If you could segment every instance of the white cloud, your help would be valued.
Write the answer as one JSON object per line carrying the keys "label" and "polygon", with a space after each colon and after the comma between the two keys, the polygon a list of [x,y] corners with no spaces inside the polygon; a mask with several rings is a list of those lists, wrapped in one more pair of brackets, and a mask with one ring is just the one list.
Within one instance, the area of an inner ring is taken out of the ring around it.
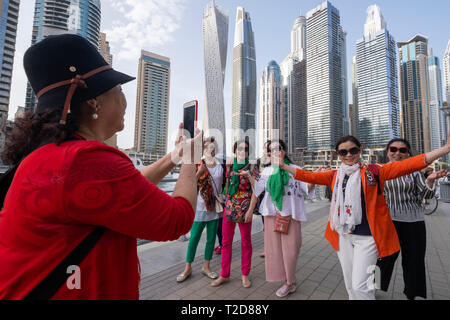
{"label": "white cloud", "polygon": [[186,0],[107,0],[114,9],[123,15],[123,20],[113,22],[113,28],[104,31],[108,36],[108,40],[113,48],[118,59],[135,60],[140,56],[140,51],[145,48],[162,46],[169,42],[173,41],[172,33],[179,28],[180,24],[185,8]]}

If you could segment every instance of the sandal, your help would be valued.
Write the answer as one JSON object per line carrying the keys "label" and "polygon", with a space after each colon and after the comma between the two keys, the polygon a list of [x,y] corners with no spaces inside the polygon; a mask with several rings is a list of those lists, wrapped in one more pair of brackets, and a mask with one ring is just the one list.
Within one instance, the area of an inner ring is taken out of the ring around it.
{"label": "sandal", "polygon": [[184,281],[191,275],[192,271],[186,274],[182,273],[177,276],[176,279],[177,282],[182,282]]}
{"label": "sandal", "polygon": [[251,282],[249,279],[247,283],[246,281],[245,284],[243,280],[242,282],[242,286],[245,288],[250,288],[251,286]]}
{"label": "sandal", "polygon": [[203,269],[202,268],[201,273],[211,279],[213,279],[213,280],[218,278],[218,275],[214,272],[212,272],[212,271],[208,273],[209,272],[207,272]]}
{"label": "sandal", "polygon": [[211,284],[212,287],[217,287],[225,283],[229,282],[229,278],[225,278],[219,277],[218,279],[214,280]]}

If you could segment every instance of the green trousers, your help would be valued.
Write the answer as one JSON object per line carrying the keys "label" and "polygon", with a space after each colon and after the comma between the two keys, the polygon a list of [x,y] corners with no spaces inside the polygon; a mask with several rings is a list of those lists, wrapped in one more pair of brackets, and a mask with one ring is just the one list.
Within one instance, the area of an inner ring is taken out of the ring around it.
{"label": "green trousers", "polygon": [[206,222],[198,221],[194,221],[190,234],[186,258],[186,262],[191,263],[194,261],[195,256],[198,245],[202,234],[205,227],[207,228],[206,237],[207,235],[205,250],[204,255],[204,259],[208,261],[212,259],[215,242],[216,235],[218,224],[219,219]]}

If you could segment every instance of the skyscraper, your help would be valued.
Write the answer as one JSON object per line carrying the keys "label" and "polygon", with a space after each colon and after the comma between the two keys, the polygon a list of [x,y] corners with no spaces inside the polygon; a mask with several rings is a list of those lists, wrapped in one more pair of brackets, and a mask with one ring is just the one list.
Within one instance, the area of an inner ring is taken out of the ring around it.
{"label": "skyscraper", "polygon": [[263,71],[260,83],[260,112],[259,117],[262,136],[259,137],[259,151],[262,152],[264,143],[268,140],[283,138],[284,129],[284,108],[282,108],[281,98],[281,87],[282,89],[281,73],[279,65],[274,61],[270,61]]}
{"label": "skyscraper", "polygon": [[432,51],[430,48],[428,59],[429,89],[430,87],[430,99],[429,103],[430,109],[430,128],[431,148],[434,149],[440,148],[441,146],[445,145],[447,134],[445,119],[445,115],[441,109],[443,104],[442,95],[442,88],[441,73],[439,61],[439,58],[433,55]]}
{"label": "skyscraper", "polygon": [[203,131],[207,134],[209,129],[213,129],[219,131],[222,135],[223,140],[219,140],[216,133],[212,132],[219,143],[219,148],[218,153],[226,153],[225,109],[224,98],[223,92],[224,86],[227,53],[228,35],[228,16],[218,8],[213,0],[212,3],[208,4],[203,13],[203,34],[204,56],[205,75],[206,101],[204,112],[203,125]]}
{"label": "skyscraper", "polygon": [[166,57],[142,50],[139,62],[137,89],[135,132],[135,148],[137,152],[141,152],[162,155],[166,155],[168,131],[169,98],[170,88],[170,59]]}
{"label": "skyscraper", "polygon": [[402,136],[406,138],[411,144],[412,149],[418,153],[422,153],[431,151],[430,113],[429,104],[430,98],[429,85],[428,62],[428,39],[422,35],[417,35],[406,42],[400,42],[397,44],[399,49],[400,71],[400,89],[402,101],[401,114],[401,122]]}
{"label": "skyscraper", "polygon": [[11,83],[13,68],[15,49],[17,28],[20,0],[0,0],[0,151],[2,150],[5,142],[5,136],[4,132],[8,117],[10,98]]}
{"label": "skyscraper", "polygon": [[[17,28],[20,0],[2,0],[0,3],[0,129],[4,126],[8,117],[9,102],[13,67],[15,50]],[[0,143],[2,147],[4,143]]]}
{"label": "skyscraper", "polygon": [[[254,36],[250,16],[242,7],[237,7],[234,39],[233,54],[232,111],[233,142],[244,138],[243,133],[251,129],[255,130],[256,94],[256,62]],[[252,150],[254,150],[256,140],[253,132],[249,138]]]}
{"label": "skyscraper", "polygon": [[283,61],[280,66],[282,75],[282,107],[284,110],[284,128],[282,137],[287,144],[289,154],[295,152],[297,148],[306,148],[307,134],[307,110],[306,87],[306,18],[300,15],[295,21],[291,33],[291,50],[289,54]]}
{"label": "skyscraper", "polygon": [[450,103],[450,40],[449,40],[447,45],[443,59],[443,74],[444,84],[443,82],[444,90],[444,97],[448,103],[449,101]]}
{"label": "skyscraper", "polygon": [[[67,33],[73,33],[84,37],[90,41],[94,46],[99,47],[101,12],[101,7],[100,0],[66,0],[62,1],[46,0],[36,0],[32,36],[32,45],[50,35],[55,35]],[[36,102],[36,98],[29,83],[27,87],[25,107],[27,110],[34,109]]]}
{"label": "skyscraper", "polygon": [[399,100],[398,98],[396,46],[395,40],[387,29],[387,24],[378,6],[374,5],[368,7],[366,23],[364,26],[364,37],[358,40],[356,44],[357,48],[356,60],[357,86],[358,134],[361,142],[370,148],[381,147],[387,144],[391,139],[400,135],[399,118]]}
{"label": "skyscraper", "polygon": [[342,135],[346,136],[350,134],[350,122],[348,104],[348,97],[347,74],[347,63],[346,42],[346,38],[347,34],[340,25],[339,32],[340,39],[339,44],[339,54],[341,58],[341,81],[342,103],[342,126],[343,130]]}
{"label": "skyscraper", "polygon": [[326,1],[307,13],[306,34],[306,45],[307,57],[306,61],[307,83],[307,108],[308,130],[308,149],[316,150],[323,149],[332,149],[337,141],[344,134],[344,110],[342,94],[342,57],[343,51],[339,12],[330,2]]}

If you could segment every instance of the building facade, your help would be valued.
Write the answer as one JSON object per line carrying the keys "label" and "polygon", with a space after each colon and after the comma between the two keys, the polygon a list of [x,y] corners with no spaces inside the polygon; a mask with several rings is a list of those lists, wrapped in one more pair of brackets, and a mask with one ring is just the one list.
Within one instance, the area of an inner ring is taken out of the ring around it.
{"label": "building facade", "polygon": [[355,70],[356,74],[354,86],[356,85],[358,121],[358,135],[362,143],[371,148],[381,147],[385,145],[393,138],[400,136],[400,129],[397,67],[396,48],[395,40],[387,29],[385,21],[378,6],[372,5],[367,10],[367,19],[364,28],[364,37],[358,40],[356,44],[357,49]]}
{"label": "building facade", "polygon": [[250,15],[241,7],[237,7],[233,51],[233,70],[232,93],[232,115],[233,143],[238,140],[246,138],[250,139],[251,148],[253,151],[256,141],[256,136],[255,132],[256,126],[255,120],[256,110],[256,87],[257,83],[256,72],[256,60],[254,36]]}
{"label": "building facade", "polygon": [[[40,41],[50,35],[55,35],[69,33],[77,34],[84,37],[92,43],[95,47],[99,48],[101,15],[101,7],[100,0],[36,0],[32,34],[32,45]],[[29,83],[27,86],[25,107],[27,110],[34,109],[36,102],[36,97]]]}
{"label": "building facade", "polygon": [[284,109],[282,106],[282,88],[281,71],[279,65],[274,61],[270,61],[263,71],[260,83],[260,108],[259,118],[260,124],[259,126],[261,134],[259,137],[259,156],[263,156],[263,145],[268,140],[276,140],[284,137]]}
{"label": "building facade", "polygon": [[282,100],[284,112],[284,130],[282,138],[286,141],[288,152],[293,152],[298,148],[305,148],[307,141],[307,109],[306,86],[306,17],[300,15],[295,21],[291,33],[291,50],[289,54],[283,61],[280,66],[282,75]]}
{"label": "building facade", "polygon": [[[207,136],[215,136],[217,140],[219,149],[217,153],[226,154],[226,132],[225,119],[224,86],[227,55],[228,35],[228,15],[216,6],[214,0],[204,9],[203,16],[203,37],[204,59],[206,95],[203,122],[203,130]],[[220,131],[221,139],[218,136]],[[210,129],[214,130],[209,133]]]}
{"label": "building facade", "polygon": [[431,151],[431,145],[430,112],[429,104],[430,100],[428,62],[428,39],[422,35],[417,35],[406,42],[400,42],[397,44],[399,49],[400,73],[400,88],[402,105],[401,108],[401,126],[402,136],[406,138],[411,144],[412,149],[416,152],[422,153]]}
{"label": "building facade", "polygon": [[449,40],[447,45],[443,59],[443,88],[444,92],[443,94],[446,101],[446,102],[450,102],[450,40]]}
{"label": "building facade", "polygon": [[306,48],[307,56],[306,61],[307,97],[308,149],[314,150],[325,149],[332,149],[339,138],[343,136],[344,130],[344,108],[343,104],[342,73],[342,61],[343,47],[341,43],[343,37],[341,33],[339,12],[330,2],[326,1],[306,14]]}
{"label": "building facade", "polygon": [[102,32],[100,32],[99,49],[100,52],[103,57],[108,64],[112,65],[113,63],[113,56],[110,51],[110,47],[109,43],[106,39],[106,34]]}
{"label": "building facade", "polygon": [[15,49],[18,19],[19,15],[19,10],[20,0],[0,0],[0,151],[2,150],[5,143],[5,133],[8,116],[10,98],[11,82],[13,69]]}
{"label": "building facade", "polygon": [[352,60],[352,93],[353,103],[349,105],[350,128],[350,134],[356,137],[358,137],[358,125],[359,121],[358,108],[358,82],[357,73],[356,56],[354,56]]}
{"label": "building facade", "polygon": [[170,92],[170,59],[147,51],[142,50],[139,62],[138,73],[136,108],[135,133],[135,140],[134,147],[136,151],[158,155],[166,154],[167,147],[168,129],[169,100]]}

